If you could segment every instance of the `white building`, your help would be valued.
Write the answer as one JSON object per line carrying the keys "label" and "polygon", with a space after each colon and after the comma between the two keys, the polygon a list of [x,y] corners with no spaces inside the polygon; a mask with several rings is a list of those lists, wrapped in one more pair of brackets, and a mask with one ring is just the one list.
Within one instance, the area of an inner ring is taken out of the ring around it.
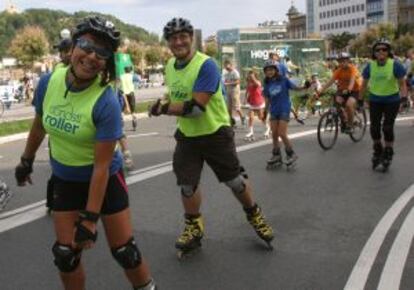
{"label": "white building", "polygon": [[375,25],[384,22],[389,22],[396,26],[399,24],[414,24],[414,0],[307,0],[307,35],[318,34],[324,37],[330,34],[339,34],[345,31],[356,34],[361,32],[371,25]]}
{"label": "white building", "polygon": [[307,13],[308,17],[307,22],[307,26],[308,34],[318,34],[324,37],[330,34],[339,34],[343,32],[348,32],[354,34],[360,33],[366,29],[366,25],[367,13],[366,15],[367,0],[307,0]]}

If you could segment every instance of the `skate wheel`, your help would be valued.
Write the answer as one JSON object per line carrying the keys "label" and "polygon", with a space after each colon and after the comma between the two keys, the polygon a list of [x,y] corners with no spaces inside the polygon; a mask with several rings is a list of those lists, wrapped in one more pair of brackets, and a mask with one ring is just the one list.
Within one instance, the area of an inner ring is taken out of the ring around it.
{"label": "skate wheel", "polygon": [[189,249],[178,249],[177,254],[176,252],[178,260],[182,260],[194,255],[201,249],[201,244],[193,248]]}
{"label": "skate wheel", "polygon": [[267,246],[269,251],[273,251],[274,249],[274,248],[271,242],[266,242]]}

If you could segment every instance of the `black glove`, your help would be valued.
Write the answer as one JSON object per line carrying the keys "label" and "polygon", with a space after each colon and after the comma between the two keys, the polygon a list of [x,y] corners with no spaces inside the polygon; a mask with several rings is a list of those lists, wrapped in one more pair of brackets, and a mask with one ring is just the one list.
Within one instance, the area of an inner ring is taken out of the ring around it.
{"label": "black glove", "polygon": [[99,220],[99,215],[98,213],[94,213],[86,210],[83,210],[79,212],[79,219],[75,224],[75,230],[76,228],[75,237],[75,241],[77,244],[81,244],[90,240],[94,243],[97,239],[97,232],[93,233],[88,228],[83,225],[82,224],[83,221],[89,221],[95,223]]}
{"label": "black glove", "polygon": [[308,80],[306,80],[304,84],[305,89],[306,88],[310,88],[311,84],[312,83]]}
{"label": "black glove", "polygon": [[343,90],[342,92],[342,96],[346,97],[350,95],[350,91],[348,90]]}
{"label": "black glove", "polygon": [[18,186],[24,186],[27,182],[31,183],[31,180],[30,175],[33,171],[33,166],[34,158],[27,158],[21,157],[21,159],[20,163],[16,166],[15,171],[15,176],[17,183]]}
{"label": "black glove", "polygon": [[87,227],[83,226],[79,220],[75,225],[76,230],[75,235],[75,240],[76,244],[81,244],[90,240],[94,242],[97,240],[97,232],[94,233],[90,231]]}
{"label": "black glove", "polygon": [[158,99],[154,104],[150,105],[148,109],[148,113],[149,117],[156,116],[160,116],[161,114],[161,109],[160,111],[161,103],[161,99]]}

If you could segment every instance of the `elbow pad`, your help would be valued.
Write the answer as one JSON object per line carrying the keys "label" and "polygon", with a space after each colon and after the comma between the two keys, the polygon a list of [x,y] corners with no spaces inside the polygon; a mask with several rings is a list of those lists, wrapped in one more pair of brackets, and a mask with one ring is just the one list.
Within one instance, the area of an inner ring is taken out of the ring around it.
{"label": "elbow pad", "polygon": [[205,112],[205,107],[200,104],[193,99],[184,102],[182,117],[186,117],[191,118],[199,117],[201,114]]}

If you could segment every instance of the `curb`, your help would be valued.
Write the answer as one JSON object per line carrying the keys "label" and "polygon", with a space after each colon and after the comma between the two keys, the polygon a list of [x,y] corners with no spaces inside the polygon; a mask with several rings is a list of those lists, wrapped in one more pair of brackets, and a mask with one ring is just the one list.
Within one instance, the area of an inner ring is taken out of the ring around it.
{"label": "curb", "polygon": [[[28,135],[29,131],[25,132],[10,135],[6,136],[0,137],[0,145],[3,144],[21,140],[26,139],[27,139]],[[138,117],[136,118],[141,119],[148,118],[148,114],[146,113],[139,113],[135,115]],[[131,115],[126,115],[128,116],[124,116],[124,120],[129,121],[132,119]]]}

